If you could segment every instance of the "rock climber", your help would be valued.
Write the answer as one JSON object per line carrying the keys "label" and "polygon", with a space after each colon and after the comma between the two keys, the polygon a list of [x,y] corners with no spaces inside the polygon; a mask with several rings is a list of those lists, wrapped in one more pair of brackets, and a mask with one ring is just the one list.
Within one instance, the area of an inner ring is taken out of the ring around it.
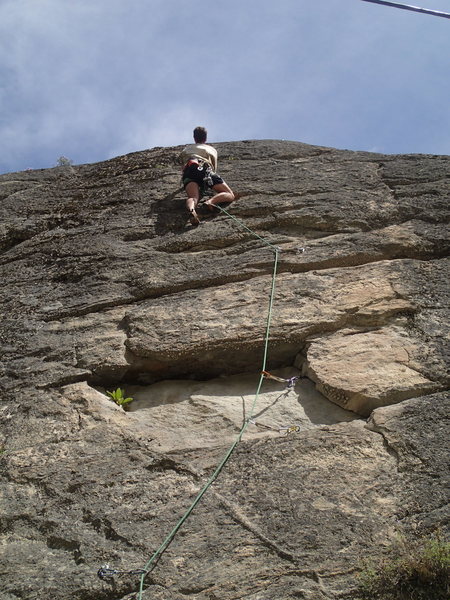
{"label": "rock climber", "polygon": [[216,193],[212,198],[208,198],[203,204],[213,211],[215,205],[222,203],[231,203],[235,198],[233,191],[216,172],[217,166],[217,149],[206,143],[207,137],[206,128],[198,126],[193,130],[194,144],[187,145],[180,155],[180,160],[183,164],[182,182],[187,195],[186,207],[190,214],[190,221],[192,225],[198,225],[200,221],[196,210],[199,202],[203,195],[209,188],[213,189]]}

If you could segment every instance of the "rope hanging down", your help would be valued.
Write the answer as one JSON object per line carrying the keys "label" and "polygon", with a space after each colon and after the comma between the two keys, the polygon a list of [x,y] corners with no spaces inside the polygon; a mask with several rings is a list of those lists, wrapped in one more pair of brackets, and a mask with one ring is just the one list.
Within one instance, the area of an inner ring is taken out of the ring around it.
{"label": "rope hanging down", "polygon": [[[225,213],[234,220],[242,227],[259,239],[274,252],[274,258],[271,287],[269,300],[268,313],[266,322],[264,348],[261,373],[250,412],[250,417],[246,419],[237,437],[228,450],[219,465],[181,518],[159,547],[150,558],[141,571],[140,586],[136,600],[142,600],[143,589],[145,578],[151,570],[150,568],[166,549],[184,523],[188,518],[209,488],[216,479],[229,459],[238,444],[241,440],[249,424],[253,422],[253,414],[259,396],[263,381],[267,376],[266,365],[268,353],[268,347],[272,315],[276,276],[278,265],[278,255],[281,250],[251,230],[222,207],[218,206],[221,212]],[[298,430],[296,425],[295,428],[288,428],[287,434]],[[107,576],[111,576],[109,572]]]}
{"label": "rope hanging down", "polygon": [[391,7],[423,13],[446,18],[450,18],[450,13],[445,13],[445,12],[422,8],[414,6],[401,4],[396,2],[392,2],[383,0],[361,0],[364,1],[369,2]]}

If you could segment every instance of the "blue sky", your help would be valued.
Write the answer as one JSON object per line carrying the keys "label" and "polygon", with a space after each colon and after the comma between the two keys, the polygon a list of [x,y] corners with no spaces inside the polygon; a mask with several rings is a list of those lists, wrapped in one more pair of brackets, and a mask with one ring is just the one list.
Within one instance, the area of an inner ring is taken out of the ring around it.
{"label": "blue sky", "polygon": [[[354,0],[234,0],[194,3],[183,0],[0,0],[0,173],[53,166],[62,154],[78,164],[95,162],[141,149],[190,143],[194,126],[205,125],[211,142],[251,139],[285,139],[332,147],[388,153],[450,154],[450,20]],[[450,13],[450,0],[416,0],[410,4]]]}

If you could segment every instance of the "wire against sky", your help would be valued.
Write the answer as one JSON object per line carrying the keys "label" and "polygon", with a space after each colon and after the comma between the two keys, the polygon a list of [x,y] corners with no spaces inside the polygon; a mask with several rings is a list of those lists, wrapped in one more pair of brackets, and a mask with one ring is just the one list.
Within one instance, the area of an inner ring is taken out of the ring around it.
{"label": "wire against sky", "polygon": [[450,18],[450,13],[447,13],[439,11],[432,10],[409,5],[399,4],[399,3],[382,0],[362,0],[364,1],[397,8],[423,13],[446,18]]}

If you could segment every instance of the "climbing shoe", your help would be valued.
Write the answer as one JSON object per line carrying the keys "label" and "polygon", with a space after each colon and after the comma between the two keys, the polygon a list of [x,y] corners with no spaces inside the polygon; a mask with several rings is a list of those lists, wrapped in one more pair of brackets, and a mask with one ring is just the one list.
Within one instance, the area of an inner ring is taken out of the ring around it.
{"label": "climbing shoe", "polygon": [[190,215],[190,223],[194,226],[196,226],[200,224],[200,220],[195,209],[192,209],[189,211]]}
{"label": "climbing shoe", "polygon": [[209,211],[213,212],[214,210],[218,210],[216,206],[209,201],[205,201],[203,204]]}

